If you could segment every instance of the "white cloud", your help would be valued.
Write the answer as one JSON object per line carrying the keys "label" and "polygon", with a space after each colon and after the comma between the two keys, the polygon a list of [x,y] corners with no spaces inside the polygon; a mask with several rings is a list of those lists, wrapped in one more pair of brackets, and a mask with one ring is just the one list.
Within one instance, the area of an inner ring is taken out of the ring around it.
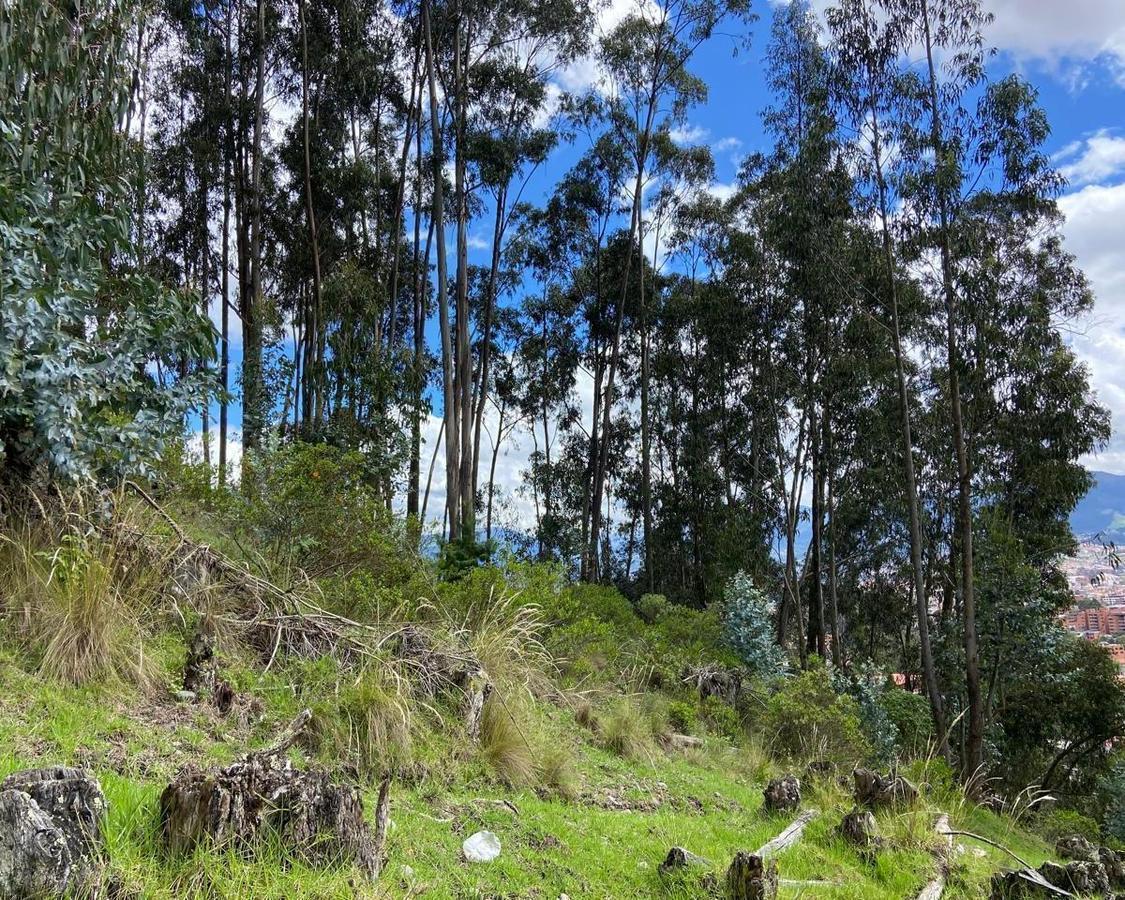
{"label": "white cloud", "polygon": [[988,35],[990,40],[1001,49],[1010,51],[1017,59],[1042,62],[1071,81],[1075,81],[1074,64],[1081,61],[1091,62],[1100,58],[1107,60],[1119,73],[1125,70],[1125,4],[1119,0],[987,0],[985,5],[996,17]]}
{"label": "white cloud", "polygon": [[1075,187],[1113,179],[1125,172],[1125,137],[1115,137],[1107,127],[1081,140],[1072,142],[1057,155],[1056,160],[1060,165],[1059,170]]}
{"label": "white cloud", "polygon": [[743,146],[743,142],[739,138],[732,136],[728,136],[717,141],[713,146],[714,153],[722,153],[730,151],[737,151]]}
{"label": "white cloud", "polygon": [[563,89],[575,93],[604,85],[606,74],[596,59],[596,45],[600,38],[608,34],[628,16],[634,14],[644,14],[651,18],[660,16],[661,8],[655,0],[609,0],[598,7],[595,29],[591,39],[591,52],[569,63],[558,71],[557,78]]}
{"label": "white cloud", "polygon": [[1125,184],[1111,185],[1091,185],[1063,197],[1059,204],[1067,219],[1064,229],[1068,246],[1089,278],[1096,295],[1096,303],[1092,321],[1070,339],[1073,348],[1089,367],[1092,385],[1100,402],[1110,410],[1116,429],[1105,452],[1085,461],[1090,467],[1125,473],[1125,436],[1116,426],[1125,419],[1125,244],[1121,243],[1118,224],[1125,219]]}
{"label": "white cloud", "polygon": [[679,145],[691,145],[698,144],[704,140],[709,134],[709,130],[701,126],[695,125],[686,125],[684,126],[675,128],[670,131],[670,136],[673,142]]}

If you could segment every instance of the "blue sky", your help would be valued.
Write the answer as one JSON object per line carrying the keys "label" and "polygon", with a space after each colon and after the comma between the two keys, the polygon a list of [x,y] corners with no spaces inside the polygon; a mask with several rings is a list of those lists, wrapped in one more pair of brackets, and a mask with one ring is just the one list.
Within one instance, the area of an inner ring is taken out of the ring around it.
{"label": "blue sky", "polygon": [[[1097,297],[1095,312],[1086,322],[1066,323],[1073,348],[1089,367],[1097,397],[1114,414],[1114,434],[1108,449],[1086,462],[1093,468],[1125,474],[1125,344],[1125,0],[984,0],[984,6],[997,16],[986,37],[998,52],[989,69],[994,76],[1019,71],[1037,87],[1054,131],[1047,147],[1070,183],[1062,200],[1067,244],[1089,276]],[[757,0],[758,21],[753,25],[750,49],[741,46],[742,32],[718,35],[699,50],[690,68],[710,86],[707,102],[690,111],[682,129],[682,141],[710,145],[716,164],[714,191],[721,196],[730,188],[742,155],[769,148],[761,123],[761,112],[770,102],[764,79],[763,56],[768,40],[771,14],[781,0]],[[585,146],[580,144],[560,149],[533,179],[524,198],[539,203]],[[517,435],[501,453],[496,480],[514,491],[533,444],[526,435]],[[595,84],[598,74],[591,60],[583,60],[557,75],[563,88],[578,89]],[[600,15],[601,29],[608,29],[638,3],[654,0],[611,0]],[[488,263],[490,224],[481,220],[472,228],[474,262]],[[439,453],[430,510],[442,509],[442,459]],[[528,499],[516,497],[511,516],[526,523],[530,512]],[[589,411],[589,385],[578,384],[579,403]],[[438,423],[435,416],[426,429],[431,451]],[[814,9],[824,10],[829,0],[813,0]],[[430,341],[436,347],[437,335],[431,322]]]}

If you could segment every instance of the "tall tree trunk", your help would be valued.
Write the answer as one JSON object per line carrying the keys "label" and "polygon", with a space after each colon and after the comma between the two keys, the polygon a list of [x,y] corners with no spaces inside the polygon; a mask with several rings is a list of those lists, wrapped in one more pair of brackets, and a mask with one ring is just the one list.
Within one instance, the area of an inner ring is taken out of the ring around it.
{"label": "tall tree trunk", "polygon": [[928,598],[923,579],[923,543],[921,525],[921,507],[914,465],[912,429],[904,354],[899,315],[898,289],[892,237],[890,232],[888,191],[882,168],[882,142],[877,110],[872,108],[873,157],[877,184],[884,270],[892,315],[892,333],[900,411],[900,429],[909,520],[911,562],[916,615],[918,622],[920,653],[925,687],[942,755],[949,758],[943,702],[937,679],[930,636]]}
{"label": "tall tree trunk", "polygon": [[[312,288],[311,305],[314,312],[315,326],[308,334],[310,342],[323,340],[323,312],[320,255],[317,223],[314,205],[311,170],[307,23],[304,0],[299,0],[298,8],[301,37],[302,68],[301,81],[301,104],[303,155],[303,179],[306,219],[312,267]],[[315,388],[314,414],[318,427],[321,421],[321,402],[325,389],[322,361],[318,360],[317,369],[314,374]],[[338,384],[343,385],[343,373]]]}
{"label": "tall tree trunk", "polygon": [[960,382],[960,359],[957,330],[957,301],[953,279],[953,263],[950,232],[950,201],[941,170],[945,153],[930,21],[929,0],[922,0],[922,15],[927,57],[931,137],[935,160],[939,214],[939,233],[942,279],[946,320],[947,363],[952,424],[952,441],[956,458],[959,503],[957,522],[960,538],[962,597],[968,721],[963,776],[973,778],[982,764],[984,721],[981,689],[975,601],[971,477],[964,429]]}
{"label": "tall tree trunk", "polygon": [[[254,451],[260,448],[265,414],[265,403],[262,367],[262,327],[261,315],[263,294],[261,248],[262,226],[262,153],[264,130],[265,56],[265,0],[257,0],[255,102],[252,155],[249,266],[249,292],[244,296],[241,311],[243,322],[243,437],[245,450]],[[244,478],[243,482],[247,487],[249,480]]]}
{"label": "tall tree trunk", "polygon": [[444,221],[443,155],[430,10],[430,0],[422,0],[422,12],[429,97],[433,166],[433,220],[436,234],[439,323],[442,347],[443,397],[443,430],[446,434],[446,465],[447,505],[452,535],[458,531],[460,519],[460,503],[458,444],[457,436],[460,432],[457,403],[454,392],[453,373],[453,350],[448,295],[448,279]]}
{"label": "tall tree trunk", "polygon": [[235,122],[232,105],[233,89],[233,61],[231,41],[233,25],[232,20],[233,3],[228,3],[226,10],[226,34],[225,38],[226,72],[225,82],[226,118],[224,125],[224,144],[223,215],[221,261],[222,268],[221,283],[220,390],[218,472],[218,485],[225,486],[227,482],[227,472],[229,395],[230,343],[229,314],[231,305],[230,288],[230,227],[232,174],[235,143],[233,138]]}

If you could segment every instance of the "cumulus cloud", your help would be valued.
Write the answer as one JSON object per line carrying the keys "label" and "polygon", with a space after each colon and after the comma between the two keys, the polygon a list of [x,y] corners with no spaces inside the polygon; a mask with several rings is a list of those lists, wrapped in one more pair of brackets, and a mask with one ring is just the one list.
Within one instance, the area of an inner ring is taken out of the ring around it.
{"label": "cumulus cloud", "polygon": [[1125,137],[1114,136],[1111,129],[1105,128],[1066,146],[1056,157],[1060,171],[1075,187],[1111,180],[1125,172]]}
{"label": "cumulus cloud", "polygon": [[1067,218],[1065,229],[1067,244],[1088,276],[1096,295],[1096,303],[1092,321],[1070,339],[1073,349],[1089,366],[1092,384],[1100,402],[1110,410],[1114,424],[1114,434],[1106,451],[1086,461],[1090,467],[1125,473],[1125,437],[1118,425],[1125,420],[1125,248],[1120,239],[1119,224],[1125,217],[1125,184],[1113,185],[1090,185],[1063,197],[1059,204]]}
{"label": "cumulus cloud", "polygon": [[709,130],[701,126],[695,125],[683,125],[685,126],[675,128],[670,131],[670,137],[677,145],[691,145],[700,143],[708,136]]}

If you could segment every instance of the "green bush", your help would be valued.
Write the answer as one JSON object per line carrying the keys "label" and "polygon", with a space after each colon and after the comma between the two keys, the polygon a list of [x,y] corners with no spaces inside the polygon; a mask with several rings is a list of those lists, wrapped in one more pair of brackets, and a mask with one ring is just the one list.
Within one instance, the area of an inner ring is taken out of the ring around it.
{"label": "green bush", "polygon": [[685,734],[694,734],[699,728],[699,714],[696,706],[688,702],[675,700],[668,703],[668,721],[677,732]]}
{"label": "green bush", "polygon": [[1040,813],[1034,820],[1034,828],[1053,845],[1059,838],[1074,835],[1082,836],[1095,843],[1100,842],[1101,837],[1099,824],[1095,820],[1074,810],[1057,808]]}
{"label": "green bush", "polygon": [[702,717],[712,731],[735,742],[740,741],[745,735],[741,719],[737,711],[719,698],[714,696],[709,696],[702,702]]}
{"label": "green bush", "polygon": [[872,750],[861,729],[859,705],[849,696],[839,694],[833,689],[827,668],[819,664],[784,682],[768,700],[761,722],[763,730],[777,752],[794,757],[813,757],[848,764],[867,758]]}
{"label": "green bush", "polygon": [[644,621],[650,625],[658,621],[668,608],[668,600],[664,595],[645,593],[638,601],[636,609],[637,613]]}
{"label": "green bush", "polygon": [[882,691],[878,699],[879,705],[897,732],[897,745],[900,756],[911,758],[927,755],[934,735],[933,722],[928,701],[924,696],[896,687],[888,687]]}

